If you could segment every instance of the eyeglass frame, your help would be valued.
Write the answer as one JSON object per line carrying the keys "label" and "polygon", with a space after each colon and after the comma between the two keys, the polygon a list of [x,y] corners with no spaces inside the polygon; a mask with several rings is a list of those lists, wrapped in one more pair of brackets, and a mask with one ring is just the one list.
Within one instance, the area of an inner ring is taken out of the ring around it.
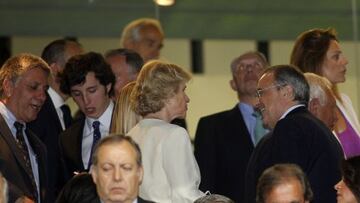
{"label": "eyeglass frame", "polygon": [[264,65],[261,62],[257,61],[255,63],[249,64],[244,64],[240,63],[236,68],[236,72],[240,72],[243,73],[249,70],[260,70],[264,69]]}
{"label": "eyeglass frame", "polygon": [[279,89],[287,85],[288,84],[274,84],[272,85],[271,85],[265,88],[259,89],[256,90],[256,96],[257,98],[261,98],[264,92],[270,89],[275,88],[279,88]]}

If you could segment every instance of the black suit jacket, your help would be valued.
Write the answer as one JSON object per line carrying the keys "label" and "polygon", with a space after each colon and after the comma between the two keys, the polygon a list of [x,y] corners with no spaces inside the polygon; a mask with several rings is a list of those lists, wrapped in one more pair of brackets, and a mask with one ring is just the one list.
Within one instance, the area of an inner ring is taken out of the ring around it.
{"label": "black suit jacket", "polygon": [[199,166],[201,174],[201,181],[200,188],[203,192],[208,190],[212,193],[221,194],[227,196],[237,202],[241,202],[243,198],[245,175],[247,164],[254,147],[242,115],[237,104],[233,109],[208,116],[201,118],[198,125],[195,138],[195,156]]}
{"label": "black suit jacket", "polygon": [[82,159],[82,144],[83,130],[85,123],[85,118],[81,118],[83,119],[78,120],[74,123],[67,129],[60,134],[60,152],[62,161],[64,168],[64,175],[66,180],[70,180],[73,175],[74,177],[74,172],[81,172],[85,171]]}
{"label": "black suit jacket", "polygon": [[47,162],[48,176],[49,184],[48,193],[49,201],[54,202],[58,194],[64,185],[65,183],[60,159],[59,144],[59,135],[63,130],[57,113],[54,105],[48,93],[46,93],[46,100],[37,116],[37,119],[27,124],[27,127],[33,131],[40,139],[45,145],[47,149]]}
{"label": "black suit jacket", "polygon": [[138,203],[153,203],[155,202],[145,200],[139,197],[138,197],[137,201],[138,199]]}
{"label": "black suit jacket", "polygon": [[[33,187],[31,183],[31,179],[27,172],[22,152],[18,147],[16,143],[15,139],[10,130],[4,118],[0,114],[0,170],[3,175],[9,183],[9,202],[15,202],[16,199],[22,196],[32,197]],[[31,146],[35,153],[37,157],[39,178],[40,186],[40,196],[41,202],[47,202],[46,196],[47,188],[46,154],[46,149],[42,142],[29,130],[26,130],[26,135]]]}
{"label": "black suit jacket", "polygon": [[340,168],[340,163],[343,158],[343,154],[341,146],[329,129],[319,120],[312,115],[305,107],[300,107],[293,110],[284,118],[278,121],[273,131],[262,139],[255,149],[251,157],[246,174],[246,183],[245,202],[250,203],[255,202],[256,186],[258,179],[263,171],[267,168],[278,163],[293,163],[300,166],[307,176],[311,185],[314,195],[313,203],[329,203],[336,202],[336,192],[333,187],[341,179]]}

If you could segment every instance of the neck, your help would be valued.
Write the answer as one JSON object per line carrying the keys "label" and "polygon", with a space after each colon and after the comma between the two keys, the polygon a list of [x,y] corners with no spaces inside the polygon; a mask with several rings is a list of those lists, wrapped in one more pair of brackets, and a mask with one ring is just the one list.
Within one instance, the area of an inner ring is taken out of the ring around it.
{"label": "neck", "polygon": [[248,104],[254,107],[259,103],[259,102],[258,98],[254,96],[247,96],[249,95],[240,96],[239,94],[238,98],[239,96],[239,100],[240,102]]}
{"label": "neck", "polygon": [[169,123],[174,119],[172,118],[171,118],[169,114],[165,111],[165,108],[164,108],[159,111],[154,113],[150,113],[143,117],[146,118],[152,118],[159,119],[165,121]]}
{"label": "neck", "polygon": [[63,93],[62,92],[60,89],[60,83],[55,80],[52,78],[50,78],[49,81],[49,86],[62,97],[62,98],[65,102],[69,97],[70,96]]}

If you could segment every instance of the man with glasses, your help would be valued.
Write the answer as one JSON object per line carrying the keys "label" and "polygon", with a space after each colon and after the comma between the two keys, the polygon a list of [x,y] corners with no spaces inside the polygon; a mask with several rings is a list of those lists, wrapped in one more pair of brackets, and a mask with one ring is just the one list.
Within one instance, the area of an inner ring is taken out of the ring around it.
{"label": "man with glasses", "polygon": [[[254,108],[258,101],[256,97],[256,88],[258,80],[265,69],[268,65],[266,58],[260,52],[247,52],[234,59],[231,65],[232,79],[230,83],[232,89],[237,92],[239,100],[235,107],[229,110],[218,113],[201,118],[199,122],[195,138],[195,156],[199,165],[201,173],[201,180],[200,189],[205,191],[208,190],[212,193],[222,194],[231,198],[236,202],[241,202],[243,198],[244,182],[245,178],[244,176],[247,164],[255,145],[265,133],[262,127],[261,119],[257,119]],[[259,130],[256,131],[257,124]]]}
{"label": "man with glasses", "polygon": [[338,167],[343,156],[343,152],[339,143],[325,124],[316,118],[307,110],[307,106],[309,99],[309,86],[303,74],[293,66],[289,65],[280,65],[268,68],[259,80],[257,93],[261,107],[261,111],[264,124],[272,129],[272,132],[265,136],[256,147],[250,159],[246,173],[245,203],[255,202],[255,194],[257,181],[262,172],[267,168],[275,164],[282,163],[291,163],[299,165],[308,177],[314,193],[314,202],[336,202],[336,193],[332,186],[342,178]]}

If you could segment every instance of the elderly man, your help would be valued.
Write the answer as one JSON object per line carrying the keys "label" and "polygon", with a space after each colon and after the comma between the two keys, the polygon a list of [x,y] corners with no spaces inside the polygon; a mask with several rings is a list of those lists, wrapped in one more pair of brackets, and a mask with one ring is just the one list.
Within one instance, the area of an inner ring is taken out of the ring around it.
{"label": "elderly man", "polygon": [[308,107],[309,111],[316,117],[322,121],[330,130],[333,130],[337,120],[336,113],[336,102],[335,97],[331,89],[331,83],[326,78],[313,73],[305,73],[304,75],[310,87],[310,97]]}
{"label": "elderly man", "polygon": [[46,98],[46,91],[48,88],[48,76],[50,71],[48,65],[39,57],[28,54],[20,54],[7,60],[0,70],[0,96],[1,94],[0,108],[0,170],[9,183],[9,202],[13,202],[20,197],[25,197],[35,202],[46,202],[47,179],[46,164],[46,151],[45,147],[36,135],[35,135],[26,127],[26,123],[35,120]]}
{"label": "elderly man", "polygon": [[257,186],[257,191],[256,202],[259,203],[308,203],[312,200],[313,194],[309,183],[306,176],[301,169],[297,165],[293,164],[277,164],[265,170],[259,179]]}
{"label": "elderly man", "polygon": [[132,81],[136,80],[137,76],[141,69],[144,63],[144,62],[140,55],[137,53],[131,50],[127,49],[116,49],[112,50],[109,50],[105,55],[106,62],[109,63],[113,72],[115,76],[115,83],[114,87],[115,95],[115,99],[117,98],[121,89],[127,84]]}
{"label": "elderly man", "polygon": [[110,135],[100,141],[96,148],[92,158],[93,158],[93,164],[90,171],[96,186],[99,197],[103,203],[135,203],[133,202],[142,203],[151,203],[138,197],[139,187],[143,177],[143,171],[140,148],[130,137],[126,137],[122,135]]}
{"label": "elderly man", "polygon": [[255,201],[255,193],[257,181],[261,173],[267,168],[278,163],[293,163],[299,165],[307,175],[314,191],[314,202],[336,202],[336,194],[332,187],[335,184],[342,178],[338,167],[343,157],[343,153],[339,143],[328,128],[319,120],[312,115],[306,108],[309,100],[309,86],[303,74],[293,66],[289,65],[280,65],[271,67],[265,71],[258,83],[258,88],[257,92],[259,99],[264,124],[273,129],[271,133],[263,138],[256,147],[250,159],[246,174],[245,202],[250,203]]}
{"label": "elderly man", "polygon": [[59,75],[63,70],[68,59],[75,55],[82,53],[82,46],[77,42],[65,39],[59,39],[49,43],[44,49],[42,53],[42,57],[49,65],[51,73],[49,79],[49,88],[46,94],[46,100],[38,115],[36,120],[28,123],[28,127],[37,135],[47,148],[47,166],[49,174],[49,184],[48,193],[50,202],[54,202],[59,192],[65,183],[63,179],[62,167],[61,166],[59,150],[59,134],[67,128],[69,127],[72,121],[71,113],[69,107],[65,103],[69,95],[63,93],[60,89],[60,84]]}
{"label": "elderly man", "polygon": [[159,58],[161,48],[163,47],[164,34],[160,23],[158,20],[149,18],[143,18],[132,21],[128,24],[123,30],[121,38],[121,43],[124,48],[133,50],[140,54],[144,61],[146,62],[150,60]]}
{"label": "elderly man", "polygon": [[[204,191],[208,190],[213,193],[221,194],[229,197],[236,202],[241,202],[243,198],[245,174],[247,164],[255,145],[265,133],[263,129],[259,129],[262,125],[261,119],[256,119],[254,107],[258,102],[256,95],[256,87],[258,80],[265,69],[268,65],[266,58],[259,52],[247,52],[234,59],[231,64],[232,79],[230,83],[231,88],[236,91],[239,99],[238,103],[232,109],[201,118],[199,122],[195,138],[195,156],[199,165],[201,173],[201,180],[200,189]],[[256,124],[258,124],[258,131],[256,131]]]}
{"label": "elderly man", "polygon": [[110,126],[114,105],[110,97],[115,79],[110,67],[105,61],[101,54],[90,52],[89,53],[75,56],[70,59],[61,75],[61,90],[65,93],[71,95],[81,111],[86,116],[81,118],[70,127],[60,134],[60,150],[65,170],[66,179],[71,178],[75,173],[88,170],[91,165],[91,155],[97,142],[109,133]]}

